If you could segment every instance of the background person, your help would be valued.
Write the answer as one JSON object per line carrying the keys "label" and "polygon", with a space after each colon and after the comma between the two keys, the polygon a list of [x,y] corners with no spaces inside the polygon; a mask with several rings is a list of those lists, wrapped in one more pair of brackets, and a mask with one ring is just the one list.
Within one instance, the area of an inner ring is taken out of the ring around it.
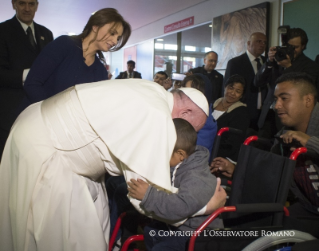
{"label": "background person", "polygon": [[247,51],[244,53],[228,61],[224,79],[225,82],[233,75],[237,74],[241,76],[245,79],[246,86],[245,91],[246,103],[250,116],[250,125],[249,127],[258,132],[258,127],[257,123],[260,115],[262,105],[265,98],[267,94],[267,87],[260,88],[254,87],[254,79],[256,74],[258,70],[261,66],[266,60],[264,56],[262,56],[265,50],[267,43],[267,39],[266,35],[260,32],[253,32],[250,36],[247,42]]}
{"label": "background person", "polygon": [[162,71],[158,71],[154,76],[153,81],[164,87],[165,90],[169,90],[172,86],[172,82],[171,80],[168,76],[166,72]]}
{"label": "background person", "polygon": [[12,3],[13,8],[16,12],[16,14],[13,18],[2,23],[0,23],[0,162],[3,149],[11,127],[17,115],[16,111],[19,105],[25,96],[23,88],[23,84],[31,66],[38,55],[46,45],[53,40],[53,35],[51,31],[45,27],[34,22],[33,20],[39,4],[37,0],[13,0]]}
{"label": "background person", "polygon": [[199,73],[205,75],[210,81],[211,85],[209,89],[212,91],[211,96],[211,101],[209,102],[214,102],[214,101],[222,96],[223,80],[223,75],[218,72],[215,70],[218,60],[218,55],[215,51],[210,51],[205,54],[204,63],[204,65],[200,67],[197,67],[193,69],[190,69],[188,73],[186,75],[192,74],[195,73]]}
{"label": "background person", "polygon": [[80,35],[71,37],[69,36],[61,36],[53,42],[42,52],[34,63],[28,75],[24,88],[28,99],[23,102],[23,109],[30,103],[34,103],[48,98],[68,88],[77,84],[94,82],[108,79],[108,74],[104,65],[105,61],[102,52],[112,51],[116,51],[122,48],[125,44],[130,36],[131,32],[130,26],[116,10],[111,8],[105,8],[94,13],[90,18],[83,31]]}
{"label": "background person", "polygon": [[140,79],[142,78],[141,73],[140,73],[136,71],[134,71],[135,67],[135,61],[131,60],[130,60],[128,61],[127,62],[127,71],[121,72],[120,73],[116,78],[116,79],[120,79],[135,78],[140,78]]}
{"label": "background person", "polygon": [[213,110],[212,115],[217,122],[218,131],[219,130],[224,127],[229,127],[241,130],[243,132],[241,135],[229,133],[225,133],[222,137],[217,155],[219,157],[229,158],[234,161],[237,161],[239,151],[240,147],[243,142],[245,138],[245,133],[249,126],[250,122],[250,118],[248,109],[246,105],[241,101],[243,98],[245,90],[245,79],[241,76],[237,75],[233,75],[226,81],[225,86],[224,97],[221,98],[215,101],[213,105]]}

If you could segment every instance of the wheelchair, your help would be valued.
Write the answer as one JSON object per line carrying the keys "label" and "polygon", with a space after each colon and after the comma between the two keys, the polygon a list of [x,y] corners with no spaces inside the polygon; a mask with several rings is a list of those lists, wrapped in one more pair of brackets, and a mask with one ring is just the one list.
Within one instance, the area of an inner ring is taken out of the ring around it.
{"label": "wheelchair", "polygon": [[[300,154],[304,154],[308,151],[304,147],[296,149],[289,158],[284,157],[252,147],[250,143],[260,140],[257,136],[252,136],[246,139],[240,150],[237,165],[233,175],[231,191],[227,206],[219,209],[209,216],[203,224],[195,230],[196,234],[190,238],[188,246],[188,251],[197,250],[243,250],[247,251],[252,250],[275,250],[270,248],[272,244],[277,247],[282,247],[281,243],[297,243],[305,241],[311,241],[312,245],[318,240],[312,235],[299,230],[300,229],[290,229],[284,228],[283,223],[285,219],[289,218],[289,211],[284,207],[297,158]],[[221,214],[223,213],[225,229],[205,230],[208,231],[217,231],[226,233],[226,235],[232,235],[230,233],[255,231],[258,234],[251,236],[243,236],[239,237],[233,236],[222,236],[218,237],[214,236],[205,236],[202,234],[210,223]],[[121,250],[127,250],[130,244],[135,241],[140,241],[144,239],[143,235],[129,237],[123,245]],[[289,231],[293,231],[294,236],[279,236]],[[110,241],[110,250],[114,242]],[[276,237],[268,236],[268,232]],[[222,128],[225,132],[230,130]],[[264,237],[262,233],[266,233]]]}

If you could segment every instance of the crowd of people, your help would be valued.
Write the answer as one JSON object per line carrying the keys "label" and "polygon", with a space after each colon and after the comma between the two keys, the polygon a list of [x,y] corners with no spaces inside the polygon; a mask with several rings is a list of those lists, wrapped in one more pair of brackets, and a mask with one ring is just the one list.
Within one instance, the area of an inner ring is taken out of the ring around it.
{"label": "crowd of people", "polygon": [[[153,219],[144,229],[146,250],[185,250],[190,236],[173,236],[162,238],[160,231],[194,231],[211,213],[226,203],[226,193],[218,176],[231,179],[235,171],[241,144],[248,135],[257,135],[267,139],[274,144],[269,150],[283,156],[288,156],[299,144],[319,155],[319,106],[317,102],[319,86],[319,65],[304,55],[308,40],[307,34],[300,28],[291,28],[288,34],[288,43],[294,47],[294,55],[280,60],[276,59],[276,46],[270,47],[266,57],[267,37],[263,33],[253,32],[247,42],[247,52],[229,60],[224,76],[215,69],[218,62],[218,54],[212,50],[205,54],[204,65],[188,70],[183,80],[172,80],[165,70],[156,72],[152,81],[142,79],[141,73],[134,71],[136,64],[133,60],[127,61],[127,69],[110,81],[111,75],[106,69],[103,52],[120,50],[127,42],[131,34],[130,24],[113,8],[104,8],[91,15],[81,34],[74,36],[60,36],[54,40],[51,31],[33,21],[38,5],[38,0],[11,0],[16,16],[0,24],[0,244],[0,250],[106,250],[118,216],[129,209]],[[291,188],[292,197],[290,209],[291,217],[312,217],[308,224],[319,221],[319,163],[312,159],[303,159],[295,168]],[[240,134],[228,134],[223,137],[219,145],[215,145],[216,132],[225,126],[240,130]],[[125,240],[125,224],[117,235],[118,245]],[[223,221],[218,218],[211,223],[210,228],[223,228]],[[214,147],[218,147],[216,159],[211,157]]]}

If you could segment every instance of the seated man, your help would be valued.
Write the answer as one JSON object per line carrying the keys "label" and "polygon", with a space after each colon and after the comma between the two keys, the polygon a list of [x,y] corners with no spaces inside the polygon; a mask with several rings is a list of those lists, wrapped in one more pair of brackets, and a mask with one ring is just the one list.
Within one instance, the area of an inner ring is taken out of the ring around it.
{"label": "seated man", "polygon": [[[317,102],[317,94],[316,87],[312,78],[305,73],[289,73],[283,75],[277,79],[276,86],[274,94],[275,98],[274,108],[281,122],[284,126],[277,135],[281,140],[276,139],[271,151],[288,157],[298,144],[305,147],[309,150],[319,154],[319,129],[318,125],[319,115],[319,105]],[[318,177],[319,171],[318,163],[314,163],[307,159],[303,159],[302,161],[298,161],[293,175],[294,179],[292,184],[291,189],[297,200],[293,205],[289,207],[290,216],[319,216],[319,196],[318,189],[319,181]],[[222,158],[215,158],[211,165],[211,173],[220,172],[229,177],[231,177],[236,166],[227,160]]]}
{"label": "seated man", "polygon": [[120,79],[137,78],[142,78],[141,73],[140,73],[136,71],[134,71],[135,67],[135,61],[131,60],[130,60],[128,61],[127,62],[127,71],[121,72],[120,73],[116,78],[116,79]]}
{"label": "seated man", "polygon": [[[144,229],[145,244],[148,250],[185,250],[190,235],[183,234],[183,231],[194,231],[207,217],[202,215],[201,209],[208,203],[214,194],[214,201],[210,201],[214,204],[211,211],[204,213],[206,214],[210,213],[223,206],[226,200],[226,194],[224,190],[220,185],[220,179],[217,180],[215,176],[210,174],[207,162],[209,157],[209,153],[207,149],[201,146],[196,146],[197,134],[193,127],[186,121],[182,119],[174,119],[173,121],[176,129],[177,139],[173,153],[170,160],[172,185],[179,190],[177,193],[171,194],[161,191],[145,182],[141,180],[136,180],[132,179],[128,184],[129,195],[137,199],[142,201],[140,205],[146,212],[148,216],[151,216],[161,221],[155,221],[149,226]],[[222,219],[216,218],[210,225],[211,228],[218,228],[223,227]],[[161,236],[161,231],[171,231],[179,231],[181,234],[166,236]],[[200,214],[201,216],[191,217]],[[153,232],[156,235],[149,235]],[[181,222],[184,218],[188,219]]]}

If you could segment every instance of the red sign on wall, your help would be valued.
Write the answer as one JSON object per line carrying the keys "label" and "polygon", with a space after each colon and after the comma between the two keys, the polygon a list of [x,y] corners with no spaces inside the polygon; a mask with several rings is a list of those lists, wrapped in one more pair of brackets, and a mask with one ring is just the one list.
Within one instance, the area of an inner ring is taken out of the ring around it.
{"label": "red sign on wall", "polygon": [[194,25],[194,16],[193,16],[177,22],[164,26],[164,33],[172,32],[173,31],[184,28],[190,26]]}

